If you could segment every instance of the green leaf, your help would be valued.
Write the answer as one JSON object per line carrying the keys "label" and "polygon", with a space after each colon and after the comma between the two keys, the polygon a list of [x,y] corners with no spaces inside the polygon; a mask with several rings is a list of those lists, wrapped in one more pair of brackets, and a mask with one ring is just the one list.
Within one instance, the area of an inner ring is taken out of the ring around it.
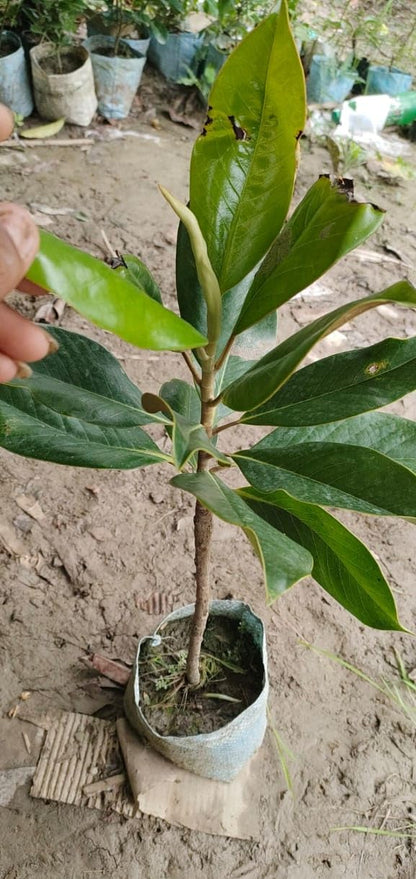
{"label": "green leaf", "polygon": [[234,332],[238,333],[255,323],[273,310],[279,307],[297,293],[307,287],[324,274],[333,264],[368,238],[378,227],[383,220],[384,212],[370,204],[361,204],[349,200],[348,195],[330,182],[329,178],[320,178],[307,193],[275,241],[256,274],[237,322]]}
{"label": "green leaf", "polygon": [[161,293],[159,287],[152,274],[145,264],[136,256],[128,254],[123,254],[122,259],[125,264],[116,269],[117,273],[126,280],[133,284],[139,289],[143,291],[154,300],[162,304]]}
{"label": "green leaf", "polygon": [[194,147],[191,164],[191,208],[196,215],[208,247],[209,256],[223,292],[234,286],[262,259],[281,227],[290,205],[296,168],[297,139],[305,123],[305,99],[303,73],[288,22],[286,5],[283,1],[279,13],[268,18],[247,36],[231,55],[218,75],[210,95],[207,122]]}
{"label": "green leaf", "polygon": [[[207,313],[206,306],[197,275],[195,262],[188,234],[181,222],[178,230],[176,260],[176,283],[178,300],[181,316],[205,336],[207,332]],[[217,356],[220,356],[230,337],[247,295],[252,279],[252,272],[238,284],[226,292],[222,298],[222,310],[221,335],[217,345]],[[271,313],[257,324],[239,335],[235,344],[235,351],[244,352],[259,348],[262,355],[275,344],[277,329],[277,317],[276,313]]]}
{"label": "green leaf", "polygon": [[266,495],[249,488],[240,490],[240,494],[255,513],[309,551],[314,559],[312,575],[319,584],[346,609],[366,625],[379,629],[403,630],[398,619],[393,596],[380,568],[365,545],[331,515],[316,505],[300,502],[282,490]]}
{"label": "green leaf", "polygon": [[98,326],[110,331],[136,346],[156,350],[184,350],[206,344],[206,338],[172,312],[165,308],[132,283],[126,280],[104,263],[41,230],[41,250],[26,275],[30,280],[53,292]]}
{"label": "green leaf", "polygon": [[[273,312],[269,314],[255,325],[240,334],[235,340],[233,350],[236,354],[240,353],[244,355],[249,352],[251,358],[255,352],[259,356],[263,355],[275,345],[277,330],[277,314]],[[220,355],[228,342],[233,332],[236,321],[243,305],[252,279],[252,273],[234,287],[227,291],[222,298],[222,325],[221,334],[217,348],[217,354]]]}
{"label": "green leaf", "polygon": [[50,327],[49,332],[59,341],[60,347],[58,352],[41,361],[32,364],[33,374],[30,379],[13,381],[0,386],[0,445],[17,454],[62,464],[99,468],[129,469],[169,459],[139,426],[147,423],[166,419],[148,415],[142,408],[140,392],[128,379],[113,356],[101,346],[85,337]]}
{"label": "green leaf", "polygon": [[309,552],[275,529],[254,513],[241,497],[212,474],[205,472],[194,474],[182,474],[173,478],[171,484],[194,495],[203,505],[224,521],[237,525],[243,529],[263,567],[265,578],[267,599],[270,603],[291,586],[311,572],[313,561]]}
{"label": "green leaf", "polygon": [[[161,395],[147,394],[143,395],[143,403],[148,411],[155,412],[155,411],[170,412],[172,426],[167,428],[172,440],[174,462],[179,470],[189,463],[193,464],[195,453],[204,451],[225,466],[231,466],[231,460],[217,449],[214,442],[210,440],[204,428],[199,422],[201,416],[200,405],[197,409],[195,397],[191,394],[192,388],[184,383],[175,380],[162,386]],[[182,411],[176,411],[172,404],[179,406]]]}
{"label": "green leaf", "polygon": [[[215,397],[221,393],[223,387],[231,383],[241,376],[250,369],[254,362],[237,356],[231,355],[225,361],[222,367],[216,374],[215,391]],[[217,423],[234,411],[221,403],[215,408],[215,423]]]}
{"label": "green leaf", "polygon": [[195,261],[188,233],[183,223],[179,222],[176,251],[176,278],[177,296],[181,317],[206,336],[207,330],[207,312],[206,305],[198,278]]}
{"label": "green leaf", "polygon": [[238,411],[251,410],[259,406],[271,397],[288,379],[299,364],[316,343],[343,324],[370,309],[387,301],[416,307],[416,290],[409,282],[401,281],[381,292],[342,306],[316,320],[287,339],[262,358],[243,376],[226,389],[223,396],[223,402],[231,408]]}
{"label": "green leaf", "polygon": [[163,384],[160,390],[160,395],[165,402],[169,405],[169,407],[186,418],[189,422],[200,423],[201,417],[201,402],[199,394],[194,386],[177,378]]}
{"label": "green leaf", "polygon": [[290,426],[320,424],[347,418],[369,410],[381,408],[416,389],[416,337],[408,340],[388,339],[367,348],[340,353],[320,360],[299,370],[262,406],[242,416],[241,422],[263,425],[285,425]]}
{"label": "green leaf", "polygon": [[279,428],[264,438],[256,445],[257,449],[273,448],[278,445],[289,446],[294,444],[311,443],[351,444],[375,450],[381,454],[396,461],[416,474],[416,423],[407,419],[391,414],[372,412],[344,421],[322,425],[298,428]]}
{"label": "green leaf", "polygon": [[173,429],[172,436],[173,452],[176,465],[180,470],[186,465],[196,452],[203,451],[225,466],[231,466],[231,462],[229,458],[217,449],[213,441],[209,439],[203,426],[189,421],[178,413],[173,412]]}
{"label": "green leaf", "polygon": [[[416,476],[408,468],[376,450],[354,444],[353,418],[345,423],[344,440],[341,444],[328,441],[305,441],[302,436],[305,428],[298,428],[299,443],[295,439],[296,429],[279,428],[273,432],[274,446],[261,444],[237,453],[233,457],[250,484],[261,491],[272,492],[282,488],[298,499],[322,505],[354,510],[363,513],[409,517],[416,517]],[[352,425],[350,442],[348,438],[348,425]],[[293,441],[286,445],[289,441],[289,433]]]}

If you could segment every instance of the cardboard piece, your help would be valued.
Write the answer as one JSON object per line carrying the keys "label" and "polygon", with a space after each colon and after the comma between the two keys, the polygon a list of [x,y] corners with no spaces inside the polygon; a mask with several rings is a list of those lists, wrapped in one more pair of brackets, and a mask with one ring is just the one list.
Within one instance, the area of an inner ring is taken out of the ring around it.
{"label": "cardboard piece", "polygon": [[206,833],[243,839],[258,839],[260,835],[259,808],[262,752],[257,753],[232,782],[226,783],[200,777],[178,767],[150,748],[130,726],[126,720],[120,718],[117,722],[117,732],[134,801],[142,812],[165,820],[175,825],[180,825]]}
{"label": "cardboard piece", "polygon": [[[125,772],[119,748],[115,723],[76,713],[64,713],[50,722],[44,746],[35,773],[31,790],[31,796],[76,805],[80,805],[102,810],[109,808],[127,817],[132,817],[137,809],[130,796],[127,782],[121,785],[120,774]],[[106,782],[99,785],[95,782]]]}

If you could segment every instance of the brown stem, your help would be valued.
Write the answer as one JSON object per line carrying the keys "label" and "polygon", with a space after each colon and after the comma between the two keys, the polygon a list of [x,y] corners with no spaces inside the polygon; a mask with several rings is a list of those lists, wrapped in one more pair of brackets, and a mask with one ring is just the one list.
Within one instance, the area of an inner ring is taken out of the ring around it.
{"label": "brown stem", "polygon": [[201,379],[195,369],[191,359],[186,351],[182,351],[184,352],[181,352],[184,359],[192,375],[195,382],[199,385],[201,384]]}
{"label": "brown stem", "polygon": [[[189,684],[194,687],[200,683],[200,656],[203,637],[209,612],[211,587],[210,582],[210,555],[213,524],[213,514],[197,500],[195,510],[194,523],[196,581],[196,596],[194,616],[192,622],[187,662],[186,675]],[[202,366],[201,391],[201,422],[205,429],[208,436],[212,435],[215,410],[210,404],[213,393],[215,377],[214,357],[210,356],[208,360]],[[198,456],[198,472],[206,471],[211,457],[201,450]]]}
{"label": "brown stem", "polygon": [[210,595],[210,553],[213,524],[213,514],[197,500],[195,509],[194,522],[196,581],[196,595],[195,610],[192,622],[187,662],[186,675],[188,681],[191,686],[197,686],[200,681],[200,671],[199,664],[202,642],[209,613]]}
{"label": "brown stem", "polygon": [[222,425],[213,430],[213,435],[216,435],[225,430],[241,424],[241,419],[237,419]]}
{"label": "brown stem", "polygon": [[233,345],[235,340],[235,336],[231,335],[226,345],[215,366],[215,368],[217,371],[220,369],[229,353]]}

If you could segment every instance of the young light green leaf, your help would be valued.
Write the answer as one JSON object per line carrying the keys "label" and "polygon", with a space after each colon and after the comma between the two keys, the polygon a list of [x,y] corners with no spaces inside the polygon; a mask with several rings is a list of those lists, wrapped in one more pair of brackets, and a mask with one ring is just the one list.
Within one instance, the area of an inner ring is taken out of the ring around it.
{"label": "young light green leaf", "polygon": [[239,490],[239,494],[257,514],[310,552],[314,560],[312,575],[319,584],[346,609],[366,625],[379,629],[403,630],[398,619],[394,598],[379,566],[365,545],[330,514],[316,505],[299,501],[282,490],[267,495],[250,487]]}
{"label": "young light green leaf", "polygon": [[0,445],[17,454],[63,464],[98,468],[129,469],[169,459],[140,427],[156,420],[165,423],[166,419],[158,416],[149,416],[142,407],[140,392],[130,381],[112,355],[100,345],[85,337],[52,327],[48,331],[59,341],[60,349],[45,359],[32,364],[33,374],[30,379],[14,381],[0,386]]}
{"label": "young light green leaf", "polygon": [[316,320],[287,339],[262,358],[243,376],[227,388],[223,395],[223,402],[232,409],[239,411],[255,409],[269,399],[288,379],[307,354],[316,343],[343,324],[368,310],[386,302],[391,302],[416,307],[416,290],[407,280],[395,284],[381,292],[342,306]]}
{"label": "young light green leaf", "polygon": [[206,344],[207,339],[175,314],[161,305],[136,286],[124,279],[108,266],[91,256],[42,231],[40,252],[27,273],[29,280],[55,293],[94,323],[139,347],[157,350],[184,350]]}
{"label": "young light green leaf", "polygon": [[325,177],[318,180],[307,193],[275,241],[255,276],[236,324],[234,332],[238,333],[249,327],[307,287],[322,275],[337,261],[368,238],[378,227],[383,220],[384,212],[370,204],[361,204],[351,200],[345,192]]}
{"label": "young light green leaf", "polygon": [[296,582],[309,574],[312,568],[313,560],[309,552],[255,514],[240,496],[212,474],[205,472],[194,474],[181,474],[170,481],[173,485],[192,494],[206,507],[221,519],[241,527],[250,541],[263,567],[265,577],[267,598],[270,603]]}
{"label": "young light green leaf", "polygon": [[191,164],[191,208],[196,215],[208,247],[209,256],[223,292],[238,283],[262,258],[278,233],[286,216],[292,196],[297,157],[297,140],[304,126],[305,114],[304,78],[299,58],[289,26],[286,3],[282,0],[279,13],[268,18],[246,37],[229,58],[217,77],[210,95],[207,120],[202,134],[195,144]]}
{"label": "young light green leaf", "polygon": [[263,405],[242,416],[241,421],[261,425],[285,425],[290,426],[320,424],[347,418],[374,409],[380,408],[416,389],[416,337],[406,340],[388,339],[367,348],[345,352],[322,359],[299,370]]}
{"label": "young light green leaf", "polygon": [[208,255],[206,243],[203,236],[196,216],[189,208],[177,199],[167,190],[163,187],[159,186],[160,191],[177,215],[185,227],[189,237],[189,241],[192,249],[198,281],[202,291],[206,305],[207,325],[207,335],[210,343],[216,343],[219,339],[221,328],[221,294],[217,278],[214,272]]}

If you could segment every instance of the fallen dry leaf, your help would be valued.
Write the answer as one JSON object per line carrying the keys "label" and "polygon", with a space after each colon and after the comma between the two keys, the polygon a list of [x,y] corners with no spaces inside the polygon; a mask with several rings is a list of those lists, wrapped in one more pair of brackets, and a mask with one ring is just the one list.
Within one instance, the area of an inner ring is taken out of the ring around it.
{"label": "fallen dry leaf", "polygon": [[130,669],[121,664],[102,655],[94,653],[87,657],[86,660],[87,665],[114,682],[122,686],[125,686],[130,676]]}
{"label": "fallen dry leaf", "polygon": [[45,515],[39,503],[36,498],[32,495],[26,495],[22,494],[15,498],[16,502],[21,509],[34,519],[39,522],[45,519]]}

